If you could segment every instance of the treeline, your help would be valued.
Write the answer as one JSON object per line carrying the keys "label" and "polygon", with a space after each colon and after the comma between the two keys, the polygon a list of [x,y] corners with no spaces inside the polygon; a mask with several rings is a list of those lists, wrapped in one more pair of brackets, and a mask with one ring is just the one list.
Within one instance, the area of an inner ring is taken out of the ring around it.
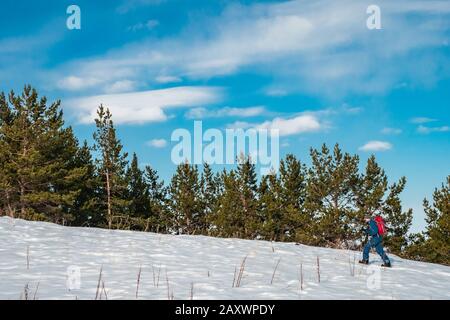
{"label": "treeline", "polygon": [[331,150],[324,144],[320,150],[310,149],[311,164],[309,168],[292,154],[281,160],[279,173],[265,176],[258,181],[255,167],[248,157],[240,156],[236,169],[214,173],[207,163],[200,167],[186,163],[179,165],[168,186],[160,179],[157,172],[149,166],[141,170],[136,154],[129,158],[117,136],[110,111],[102,106],[98,107],[93,146],[79,143],[70,127],[65,126],[59,101],[49,104],[45,98],[39,98],[36,90],[26,85],[22,94],[0,94],[0,215],[32,220],[49,221],[65,225],[124,229],[179,234],[200,234],[212,236],[299,242],[305,244],[341,248],[358,248],[363,238],[363,214],[382,213],[389,228],[384,241],[391,252],[414,259],[449,264],[449,192],[450,176],[440,190],[435,191],[433,205],[425,200],[424,205],[427,216],[427,229],[424,233],[408,235],[412,220],[412,209],[402,209],[400,195],[405,188],[406,178],[391,183],[373,155],[368,160],[363,171],[359,171],[360,157],[343,152],[337,144]]}

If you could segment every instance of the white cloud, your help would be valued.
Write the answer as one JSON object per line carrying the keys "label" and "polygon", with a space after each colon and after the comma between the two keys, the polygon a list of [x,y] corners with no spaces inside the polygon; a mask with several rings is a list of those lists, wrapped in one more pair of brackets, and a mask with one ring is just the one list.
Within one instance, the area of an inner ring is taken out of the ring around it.
{"label": "white cloud", "polygon": [[164,139],[153,139],[149,141],[146,144],[149,146],[157,148],[163,148],[167,146],[167,141]]}
{"label": "white cloud", "polygon": [[262,129],[270,130],[273,129],[279,130],[279,136],[287,136],[310,132],[315,132],[319,131],[324,128],[324,126],[315,115],[309,114],[304,114],[291,118],[287,118],[277,117],[272,120],[268,121],[258,124],[254,124],[246,122],[242,122],[238,121],[231,124],[227,127],[236,129],[239,128],[244,129],[253,128],[257,130]]}
{"label": "white cloud", "polygon": [[359,150],[367,152],[374,151],[374,152],[379,151],[387,151],[391,149],[392,149],[392,144],[388,142],[382,141],[370,141],[366,143],[366,144],[359,148]]}
{"label": "white cloud", "polygon": [[383,134],[388,135],[398,135],[402,133],[402,130],[398,128],[396,128],[386,127],[381,130],[382,135]]}
{"label": "white cloud", "polygon": [[289,119],[278,117],[271,121],[267,121],[261,124],[256,128],[260,129],[278,129],[281,136],[285,136],[309,132],[316,132],[320,130],[322,126],[317,117],[310,115],[302,115]]}
{"label": "white cloud", "polygon": [[150,20],[149,20],[144,23],[141,22],[134,25],[128,27],[127,30],[130,31],[134,32],[139,31],[144,29],[148,30],[152,30],[153,29],[159,25],[159,21],[157,20],[152,19]]}
{"label": "white cloud", "polygon": [[92,96],[68,100],[68,107],[74,112],[81,123],[91,123],[95,119],[97,107],[101,104],[109,108],[113,115],[113,120],[117,123],[140,123],[165,121],[168,118],[164,111],[171,108],[190,107],[214,103],[220,101],[222,97],[222,89],[215,87],[174,87],[172,88],[146,91],[104,95]]}
{"label": "white cloud", "polygon": [[433,127],[428,127],[421,125],[417,128],[417,131],[422,134],[428,134],[434,132],[448,132],[450,131],[450,127],[449,126]]}
{"label": "white cloud", "polygon": [[62,78],[59,82],[58,80],[57,86],[61,89],[72,91],[80,90],[85,89],[99,84],[103,81],[99,79],[94,77],[83,77],[85,78],[71,75],[73,76],[69,76]]}
{"label": "white cloud", "polygon": [[[448,75],[450,69],[449,60],[435,52],[446,41],[449,27],[450,2],[437,0],[426,6],[420,0],[387,1],[381,0],[383,31],[369,31],[365,25],[367,3],[352,0],[314,2],[302,0],[288,2],[245,5],[235,4],[228,5],[219,16],[198,19],[179,34],[170,38],[132,43],[97,58],[77,61],[71,71],[77,70],[76,77],[91,78],[106,70],[109,77],[106,81],[121,80],[118,70],[130,70],[134,78],[157,77],[162,72],[168,72],[172,77],[197,79],[236,73],[245,68],[261,74],[271,75],[284,91],[307,91],[320,94],[339,95],[353,92],[364,93],[378,93],[387,91],[400,83],[426,85]],[[125,5],[126,11],[140,4],[154,4],[159,1],[142,0]],[[410,13],[416,16],[411,20]]]}
{"label": "white cloud", "polygon": [[182,79],[178,77],[174,76],[168,76],[160,75],[155,78],[155,81],[158,83],[164,84],[171,83],[177,83],[182,81]]}
{"label": "white cloud", "polygon": [[108,93],[114,93],[127,92],[135,90],[136,86],[136,82],[135,81],[127,80],[119,80],[106,87],[105,91]]}
{"label": "white cloud", "polygon": [[433,122],[437,121],[438,120],[426,117],[417,117],[410,119],[410,122],[416,124],[421,124]]}
{"label": "white cloud", "polygon": [[189,119],[217,118],[226,117],[252,117],[257,116],[262,114],[266,111],[264,106],[256,106],[252,107],[241,108],[231,107],[226,107],[219,109],[214,110],[210,110],[205,108],[195,108],[191,109],[187,112],[185,116]]}

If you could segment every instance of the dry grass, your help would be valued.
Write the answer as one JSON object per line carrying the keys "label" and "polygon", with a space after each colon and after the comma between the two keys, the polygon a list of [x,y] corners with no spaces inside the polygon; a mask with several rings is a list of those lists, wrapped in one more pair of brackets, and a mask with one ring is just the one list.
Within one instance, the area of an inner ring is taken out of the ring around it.
{"label": "dry grass", "polygon": [[231,287],[240,287],[244,271],[245,271],[245,264],[248,256],[245,256],[241,263],[238,274],[236,276],[237,268],[235,268],[235,273],[233,281],[233,286]]}
{"label": "dry grass", "polygon": [[35,291],[33,295],[33,300],[36,300],[36,296],[39,288],[40,282],[41,281],[38,281]]}
{"label": "dry grass", "polygon": [[29,283],[27,283],[24,287],[23,291],[20,295],[20,300],[29,300]]}
{"label": "dry grass", "polygon": [[137,277],[136,291],[135,296],[137,300],[138,298],[139,288],[141,275],[142,267],[141,265],[139,268],[139,269]]}
{"label": "dry grass", "polygon": [[166,278],[167,294],[167,299],[169,300],[173,300],[174,298],[173,291],[173,289],[171,293],[170,289],[170,285],[168,276],[167,269],[165,271]]}
{"label": "dry grass", "polygon": [[30,264],[30,250],[29,252],[30,247],[31,246],[27,245],[26,258],[27,270],[29,270]]}
{"label": "dry grass", "polygon": [[277,269],[281,261],[281,259],[280,257],[274,269],[270,283],[272,285],[274,280]]}
{"label": "dry grass", "polygon": [[353,258],[353,262],[352,263],[350,256],[348,262],[349,264],[349,268],[350,274],[353,278],[355,276],[356,262],[356,257],[354,254]]}
{"label": "dry grass", "polygon": [[320,283],[320,260],[318,255],[317,257],[317,271],[318,283]]}
{"label": "dry grass", "polygon": [[102,272],[103,266],[101,266],[98,279],[97,288],[95,298],[95,300],[98,300],[100,295],[101,295],[101,291],[100,293],[101,288],[102,276]]}
{"label": "dry grass", "polygon": [[158,267],[158,271],[156,275],[155,270],[155,269],[153,265],[152,264],[152,269],[153,281],[154,287],[158,288],[159,286],[160,276],[161,270],[161,266]]}
{"label": "dry grass", "polygon": [[304,264],[300,263],[300,269],[299,273],[300,273],[299,281],[299,285],[300,291],[303,291],[304,276],[303,271],[303,265]]}

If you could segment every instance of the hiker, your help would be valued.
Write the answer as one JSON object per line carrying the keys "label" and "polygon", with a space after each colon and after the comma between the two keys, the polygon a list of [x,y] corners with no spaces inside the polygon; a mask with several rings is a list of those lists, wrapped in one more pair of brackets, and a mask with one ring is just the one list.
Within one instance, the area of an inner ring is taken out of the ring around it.
{"label": "hiker", "polygon": [[363,259],[358,262],[364,264],[369,264],[369,253],[371,248],[375,248],[377,253],[381,256],[383,262],[382,267],[391,267],[390,261],[388,257],[384,251],[382,243],[382,237],[385,232],[385,226],[383,218],[381,216],[377,215],[374,219],[369,216],[365,216],[364,220],[368,225],[365,231],[369,238],[368,242],[365,245],[363,251]]}

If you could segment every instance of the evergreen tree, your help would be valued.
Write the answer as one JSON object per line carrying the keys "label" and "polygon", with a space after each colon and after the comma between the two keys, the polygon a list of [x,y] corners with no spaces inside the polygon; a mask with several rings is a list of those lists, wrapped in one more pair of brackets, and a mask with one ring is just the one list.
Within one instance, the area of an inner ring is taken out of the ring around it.
{"label": "evergreen tree", "polygon": [[125,209],[128,204],[126,192],[127,188],[125,173],[127,162],[127,154],[122,151],[123,147],[116,135],[116,130],[113,123],[111,114],[109,110],[100,105],[97,111],[97,118],[95,121],[97,130],[94,134],[95,145],[93,149],[99,152],[99,157],[97,160],[97,169],[102,182],[102,188],[101,190],[105,215],[105,221],[109,229],[112,228],[115,215],[118,219],[126,213]]}
{"label": "evergreen tree", "polygon": [[167,189],[164,185],[164,182],[160,180],[158,175],[156,171],[149,166],[145,166],[145,182],[147,186],[148,193],[149,199],[150,219],[151,219],[150,227],[152,231],[157,232],[163,231],[167,233],[169,232],[171,228],[169,212],[167,208]]}
{"label": "evergreen tree", "polygon": [[[377,163],[374,154],[368,159],[364,174],[361,175],[358,182],[354,187],[355,199],[355,204],[357,209],[354,227],[356,237],[362,239],[365,235],[363,231],[367,226],[363,219],[365,215],[370,215],[372,216],[383,208],[386,199],[386,193],[388,189],[388,179],[383,169]],[[383,213],[384,218],[387,218]]]}
{"label": "evergreen tree", "polygon": [[244,222],[243,236],[246,238],[253,239],[258,235],[261,222],[258,212],[258,207],[257,194],[258,188],[257,183],[256,170],[255,166],[252,162],[250,157],[245,157],[241,155],[238,160],[238,164],[236,173],[237,175],[238,188],[240,195],[235,201],[239,201],[240,207],[238,213],[244,218]]}
{"label": "evergreen tree", "polygon": [[201,198],[202,202],[201,205],[202,214],[202,218],[200,222],[202,230],[204,234],[209,234],[210,230],[211,215],[217,210],[218,191],[218,186],[219,180],[218,176],[214,175],[209,164],[204,162],[203,170],[200,181],[201,191]]}
{"label": "evergreen tree", "polygon": [[325,144],[320,151],[311,148],[312,167],[309,171],[307,186],[307,199],[305,205],[306,209],[314,220],[312,233],[313,237],[311,240],[313,244],[328,246],[348,247],[349,241],[354,240],[350,235],[355,217],[355,211],[353,207],[354,187],[358,180],[358,167],[359,159],[357,155],[352,156],[347,153],[343,154],[338,144],[336,144],[332,155]]}
{"label": "evergreen tree", "polygon": [[145,219],[149,217],[150,213],[150,209],[149,192],[148,187],[144,179],[144,175],[143,171],[139,169],[138,160],[137,156],[134,152],[130,166],[126,173],[126,179],[128,186],[128,215],[138,218]]}
{"label": "evergreen tree", "polygon": [[280,200],[283,211],[281,222],[281,226],[282,234],[280,240],[295,241],[306,243],[310,242],[312,220],[310,214],[305,210],[306,192],[306,168],[293,154],[288,154],[280,163]]}
{"label": "evergreen tree", "polygon": [[403,213],[400,196],[404,189],[406,184],[406,178],[402,177],[397,183],[392,184],[389,188],[389,193],[382,209],[385,218],[387,229],[387,233],[384,238],[385,246],[389,248],[391,252],[398,254],[402,253],[406,246],[408,241],[408,231],[412,223],[412,209],[409,209]]}
{"label": "evergreen tree", "polygon": [[246,235],[244,233],[246,222],[246,216],[242,214],[241,192],[239,186],[238,177],[233,169],[229,173],[224,170],[221,175],[221,182],[222,190],[219,195],[218,200],[218,206],[216,211],[212,216],[212,226],[213,234],[220,237],[231,237],[242,238]]}
{"label": "evergreen tree", "polygon": [[275,241],[283,240],[285,232],[283,220],[283,204],[280,193],[281,193],[281,187],[275,173],[263,177],[259,186],[258,193],[259,206],[258,209],[261,220],[260,234],[263,239]]}
{"label": "evergreen tree", "polygon": [[64,224],[73,220],[73,205],[79,191],[76,187],[84,172],[84,168],[77,167],[75,160],[78,149],[78,143],[70,127],[64,127],[63,115],[60,109],[60,100],[48,105],[45,96],[39,99],[37,91],[26,85],[20,97],[11,92],[7,102],[4,93],[0,98],[0,136],[2,151],[2,157],[0,191],[4,195],[3,206],[9,215],[27,219],[47,220]]}
{"label": "evergreen tree", "polygon": [[16,213],[15,202],[16,195],[15,193],[16,189],[14,186],[15,182],[14,165],[11,160],[13,146],[10,138],[9,137],[7,128],[13,124],[14,117],[13,113],[3,92],[0,95],[0,190],[1,194],[0,199],[0,215],[8,215],[15,218]]}
{"label": "evergreen tree", "polygon": [[450,174],[447,178],[447,184],[442,184],[441,189],[435,189],[433,196],[433,205],[430,205],[427,199],[424,199],[424,208],[426,215],[427,228],[426,233],[427,238],[428,238],[426,247],[427,249],[427,260],[438,263],[442,263],[450,266]]}
{"label": "evergreen tree", "polygon": [[74,213],[75,219],[72,224],[79,226],[88,226],[92,227],[101,225],[102,219],[102,213],[98,209],[100,202],[99,187],[100,189],[101,183],[99,177],[96,173],[96,169],[91,154],[91,150],[86,141],[85,140],[82,146],[78,151],[75,160],[78,167],[84,168],[84,173],[78,184],[79,193],[75,201],[74,208]]}
{"label": "evergreen tree", "polygon": [[426,214],[426,219],[427,227],[425,232],[413,235],[409,245],[406,250],[406,256],[412,259],[450,265],[450,176],[447,176],[447,183],[442,185],[440,189],[435,189],[433,196],[433,202],[432,204],[425,198],[423,202],[424,210]]}
{"label": "evergreen tree", "polygon": [[202,212],[201,207],[201,196],[198,169],[196,165],[191,165],[186,162],[177,166],[176,172],[172,178],[170,186],[170,211],[175,228],[175,232],[180,233],[193,234],[201,231]]}

